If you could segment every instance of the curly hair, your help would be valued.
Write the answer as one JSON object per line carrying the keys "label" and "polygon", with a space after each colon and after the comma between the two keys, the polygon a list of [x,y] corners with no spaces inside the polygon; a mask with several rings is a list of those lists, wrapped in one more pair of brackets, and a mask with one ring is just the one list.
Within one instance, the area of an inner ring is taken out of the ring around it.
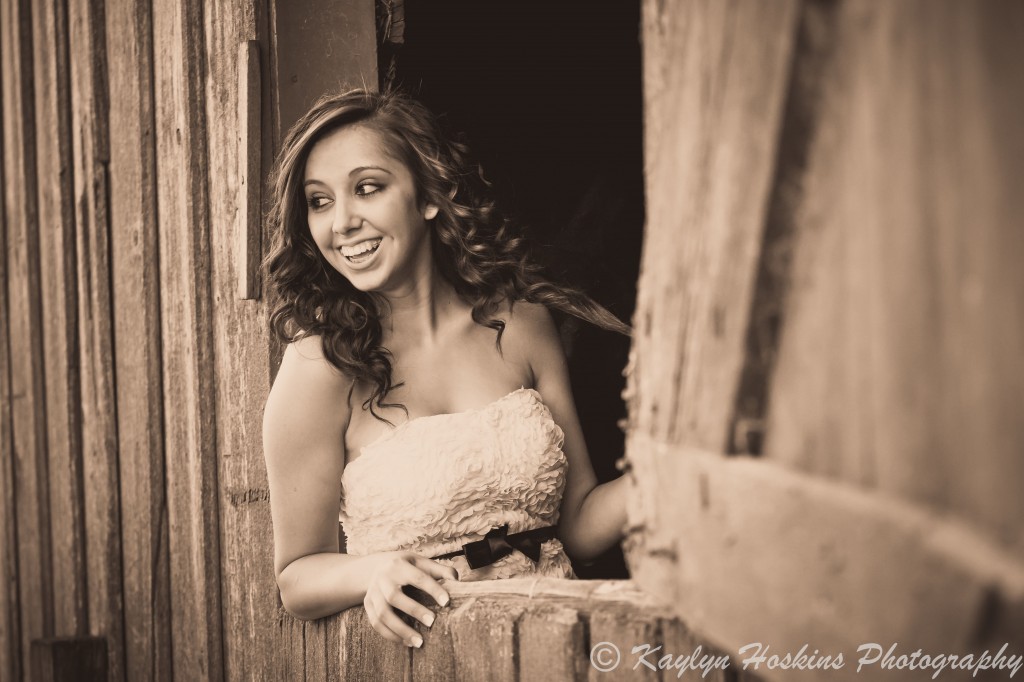
{"label": "curly hair", "polygon": [[317,142],[342,127],[359,124],[380,133],[389,154],[406,165],[413,176],[419,204],[436,206],[439,212],[430,222],[431,249],[438,272],[471,307],[473,321],[495,330],[499,350],[505,323],[496,316],[504,303],[511,306],[520,301],[540,304],[628,336],[631,329],[579,290],[547,281],[528,257],[526,243],[496,206],[489,185],[465,144],[446,136],[429,109],[401,92],[376,92],[360,89],[322,97],[287,133],[273,175],[273,200],[268,217],[275,238],[263,266],[274,301],[270,321],[273,332],[286,344],[306,335],[320,335],[324,356],[344,374],[373,388],[362,407],[384,422],[375,408],[402,406],[383,402],[394,387],[390,352],[382,345],[382,319],[388,304],[379,294],[360,291],[328,263],[313,240],[307,222],[307,207],[302,185],[308,154]]}

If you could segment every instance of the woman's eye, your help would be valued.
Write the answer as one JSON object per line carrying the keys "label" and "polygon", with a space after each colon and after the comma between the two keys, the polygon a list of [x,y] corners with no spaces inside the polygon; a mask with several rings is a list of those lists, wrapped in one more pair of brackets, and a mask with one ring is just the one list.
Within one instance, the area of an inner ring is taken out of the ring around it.
{"label": "woman's eye", "polygon": [[307,203],[311,210],[318,210],[327,206],[330,202],[328,197],[321,195],[315,195],[308,198]]}
{"label": "woman's eye", "polygon": [[356,196],[366,196],[374,194],[380,191],[384,187],[374,182],[364,182],[357,185],[356,190]]}

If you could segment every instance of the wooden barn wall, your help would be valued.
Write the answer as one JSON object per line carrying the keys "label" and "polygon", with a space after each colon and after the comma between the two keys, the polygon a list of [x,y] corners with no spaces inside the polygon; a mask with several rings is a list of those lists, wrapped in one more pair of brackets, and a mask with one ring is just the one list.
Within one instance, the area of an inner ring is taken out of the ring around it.
{"label": "wooden barn wall", "polygon": [[[1024,195],[1015,187],[1024,169],[1024,47],[1024,6],[1010,2],[807,0],[803,2],[647,2],[643,9],[648,217],[631,368],[628,456],[635,485],[628,544],[633,576],[648,593],[666,595],[678,615],[727,649],[769,638],[773,650],[796,652],[805,642],[824,651],[854,652],[861,642],[898,642],[909,650],[968,653],[1024,640],[1024,503],[1016,491],[1024,475],[1024,421],[1019,417],[1024,394],[1024,272],[1017,265],[1024,255]],[[857,677],[849,664],[835,679]]]}
{"label": "wooden barn wall", "polygon": [[[372,3],[331,9],[344,20],[350,50],[334,50],[341,67],[329,70],[330,84],[309,77],[310,30],[327,31],[310,16],[258,0],[214,0],[159,3],[148,0],[1,0],[0,5],[3,211],[0,215],[0,587],[0,680],[32,679],[30,646],[37,638],[98,636],[105,638],[110,680],[247,679],[305,669],[305,654],[327,645],[329,624],[298,624],[280,610],[273,573],[271,523],[261,444],[261,413],[273,369],[266,308],[254,274],[266,236],[259,189],[270,167],[280,120],[276,26],[284,27],[285,64],[303,71],[297,94],[309,101],[318,87],[376,81]],[[250,77],[241,88],[239,63]]]}

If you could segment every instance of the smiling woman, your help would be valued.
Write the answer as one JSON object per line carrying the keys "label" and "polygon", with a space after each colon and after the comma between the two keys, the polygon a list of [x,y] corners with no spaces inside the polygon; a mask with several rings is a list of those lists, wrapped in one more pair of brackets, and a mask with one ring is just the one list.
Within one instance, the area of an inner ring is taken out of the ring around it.
{"label": "smiling woman", "polygon": [[[429,627],[433,612],[409,598],[402,589],[413,585],[446,604],[445,580],[479,580],[534,575],[573,577],[567,554],[586,561],[620,541],[625,523],[624,479],[598,486],[588,455],[570,389],[565,358],[549,308],[627,334],[628,328],[582,292],[546,281],[527,256],[524,242],[495,206],[489,186],[465,146],[444,136],[430,111],[405,95],[358,90],[322,99],[289,133],[279,158],[271,219],[277,240],[265,266],[279,302],[271,318],[274,331],[289,344],[265,409],[264,438],[275,538],[275,567],[284,607],[299,618],[317,618],[363,603],[373,626],[388,639],[418,647],[423,640],[397,613],[403,612]],[[348,553],[339,553],[338,520],[346,533]]]}

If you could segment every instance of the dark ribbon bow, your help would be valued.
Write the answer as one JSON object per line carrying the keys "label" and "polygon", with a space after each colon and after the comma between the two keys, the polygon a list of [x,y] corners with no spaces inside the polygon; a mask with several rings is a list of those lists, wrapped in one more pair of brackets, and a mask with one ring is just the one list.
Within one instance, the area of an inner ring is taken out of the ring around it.
{"label": "dark ribbon bow", "polygon": [[539,562],[541,543],[554,537],[555,528],[552,526],[534,529],[518,533],[508,534],[509,526],[505,525],[492,529],[480,540],[465,544],[461,550],[434,558],[445,559],[464,554],[470,568],[477,569],[491,564],[517,550],[523,553],[535,563]]}

